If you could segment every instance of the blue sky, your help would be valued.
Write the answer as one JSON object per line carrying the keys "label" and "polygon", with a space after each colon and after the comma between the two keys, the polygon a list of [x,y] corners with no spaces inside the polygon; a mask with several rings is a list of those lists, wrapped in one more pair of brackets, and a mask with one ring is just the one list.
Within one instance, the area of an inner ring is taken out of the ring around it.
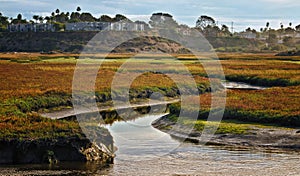
{"label": "blue sky", "polygon": [[123,14],[134,20],[143,20],[148,22],[150,17],[153,12],[166,12],[172,14],[177,21],[182,24],[186,24],[190,26],[195,26],[195,22],[200,15],[209,15],[216,19],[220,25],[225,24],[229,26],[234,22],[235,31],[240,31],[250,27],[259,30],[262,26],[263,28],[268,20],[273,28],[279,28],[281,21],[286,27],[291,21],[294,26],[300,24],[300,15],[299,11],[300,7],[300,0],[242,0],[238,1],[230,0],[165,0],[161,1],[157,0],[63,0],[33,0],[29,1],[25,0],[0,0],[0,10],[4,15],[16,17],[18,13],[22,13],[22,15],[28,19],[31,19],[33,14],[44,15],[49,15],[58,8],[62,11],[75,11],[76,7],[80,6],[83,12],[89,12],[97,16],[104,14],[114,15],[118,13]]}

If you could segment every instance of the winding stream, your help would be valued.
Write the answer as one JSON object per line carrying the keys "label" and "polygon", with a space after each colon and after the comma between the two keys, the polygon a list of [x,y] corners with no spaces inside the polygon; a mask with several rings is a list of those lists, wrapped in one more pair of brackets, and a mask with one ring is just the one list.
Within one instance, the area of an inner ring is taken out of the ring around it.
{"label": "winding stream", "polygon": [[[165,175],[202,175],[209,176],[224,175],[228,176],[237,175],[248,175],[257,176],[266,175],[278,176],[287,175],[300,176],[300,157],[299,153],[291,153],[265,152],[253,150],[246,150],[199,145],[188,143],[183,143],[158,130],[151,126],[151,123],[162,116],[163,114],[158,115],[146,115],[130,121],[124,122],[116,122],[111,125],[106,125],[113,137],[117,148],[115,162],[112,166],[104,169],[92,164],[72,163],[65,163],[57,166],[41,165],[33,165],[0,167],[0,175],[96,175],[122,175],[126,176],[131,175],[152,175],[156,176]],[[263,87],[251,86],[246,84],[234,83],[225,84],[225,88],[252,89],[264,89]]]}
{"label": "winding stream", "polygon": [[96,175],[158,175],[203,175],[207,176],[218,175],[270,175],[274,176],[289,175],[300,175],[300,156],[296,153],[267,153],[255,151],[241,150],[231,150],[218,147],[204,146],[187,143],[181,143],[168,135],[152,127],[151,123],[163,115],[156,115],[148,116],[146,115],[134,120],[125,122],[117,122],[107,127],[113,136],[115,141],[115,145],[119,148],[116,153],[115,164],[110,167],[105,169],[101,169],[94,165],[80,164],[76,163],[64,164],[60,166],[52,167],[46,165],[40,166],[29,165],[29,166],[0,168],[0,175]]}

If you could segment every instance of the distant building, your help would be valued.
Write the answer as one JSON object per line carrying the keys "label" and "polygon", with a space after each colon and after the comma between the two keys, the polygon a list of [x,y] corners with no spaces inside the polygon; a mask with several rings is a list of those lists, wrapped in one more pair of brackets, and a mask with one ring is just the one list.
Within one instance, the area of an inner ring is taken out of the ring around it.
{"label": "distant building", "polygon": [[145,28],[144,24],[129,22],[124,22],[120,21],[120,22],[111,23],[111,30],[122,31],[144,31],[145,29]]}
{"label": "distant building", "polygon": [[8,30],[11,32],[44,32],[48,31],[53,32],[55,31],[55,28],[53,24],[47,23],[37,23],[31,24],[33,23],[28,23],[26,24],[12,24],[8,25]]}
{"label": "distant building", "polygon": [[76,23],[66,23],[66,31],[96,31],[107,30],[111,30],[111,27],[110,23],[104,22],[78,22]]}
{"label": "distant building", "polygon": [[[112,22],[114,23],[108,22],[86,22],[66,23],[65,26],[65,30],[68,31],[100,31],[104,30],[125,31],[144,31],[145,29],[145,24],[138,22],[129,22],[121,21],[119,22]],[[37,23],[31,24],[33,23],[29,23],[25,24],[12,24],[8,26],[8,31],[13,32],[43,32],[48,31],[52,32],[56,31],[54,25],[49,23]]]}
{"label": "distant building", "polygon": [[113,22],[115,23],[107,22],[84,22],[70,23],[66,23],[66,31],[100,31],[105,30],[124,31],[144,31],[145,29],[145,25],[140,23],[138,23],[119,21],[121,22]]}
{"label": "distant building", "polygon": [[246,31],[248,32],[241,32],[236,35],[242,38],[252,39],[256,39],[257,38],[257,34],[250,31]]}

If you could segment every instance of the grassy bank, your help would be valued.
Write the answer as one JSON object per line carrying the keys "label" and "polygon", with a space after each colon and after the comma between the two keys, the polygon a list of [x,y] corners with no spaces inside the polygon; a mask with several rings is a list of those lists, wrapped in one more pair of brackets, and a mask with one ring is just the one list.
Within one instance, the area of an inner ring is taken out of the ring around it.
{"label": "grassy bank", "polygon": [[[300,112],[299,108],[300,100],[298,97],[300,96],[300,86],[293,86],[295,87],[278,88],[274,88],[263,90],[251,91],[247,91],[231,90],[227,92],[226,105],[223,120],[237,120],[243,122],[251,122],[269,125],[279,126],[300,127]],[[200,120],[206,120],[211,109],[211,94],[205,94],[200,96],[201,108],[198,119]],[[175,104],[170,107],[171,114],[169,118],[174,121],[174,117],[178,116],[181,108],[180,104]],[[195,107],[194,102],[200,97],[193,97],[190,100],[189,112],[194,110],[190,107]]]}
{"label": "grassy bank", "polygon": [[[3,54],[0,63],[0,79],[2,83],[0,91],[0,127],[2,137],[25,137],[28,132],[28,138],[73,135],[78,133],[79,126],[72,122],[47,120],[32,114],[44,109],[52,109],[61,106],[71,106],[72,81],[78,55],[69,55],[63,56],[58,54],[52,55],[29,54],[11,55]],[[270,55],[222,54],[221,62],[227,78],[232,81],[240,81],[263,86],[285,86],[256,91],[228,91],[227,102],[224,119],[288,126],[300,127],[299,107],[300,83],[300,69],[299,58],[283,58]],[[160,67],[162,72],[149,71],[137,77],[131,85],[130,98],[134,101],[147,98],[154,92],[158,92],[167,97],[180,96],[176,85],[165,73],[184,80],[183,71],[179,69],[173,70],[178,67],[172,58],[158,58],[148,56],[134,61],[127,70],[120,71],[127,75],[143,72],[145,63],[150,63],[155,68]],[[99,102],[106,102],[111,100],[110,87],[115,74],[118,69],[129,55],[112,56],[108,61],[103,63],[97,74],[97,78],[95,87],[96,97],[90,97]],[[211,88],[203,66],[190,56],[178,56],[186,59],[182,61],[193,75],[200,93],[209,92]],[[199,120],[205,120],[210,109],[210,94],[205,94],[200,96],[201,106]],[[248,130],[245,126],[240,128],[240,124],[235,125],[227,123],[219,132],[224,133],[229,130],[235,133],[243,133]],[[85,67],[87,69],[96,67],[93,63],[98,63],[96,58],[89,59]],[[171,113],[176,116],[181,108],[179,104],[171,106]],[[196,127],[200,130],[205,122],[198,120]],[[191,105],[199,97],[193,97],[190,101]],[[116,90],[112,93],[119,94]],[[29,124],[26,128],[22,125]],[[182,123],[192,123],[188,121]]]}
{"label": "grassy bank", "polygon": [[[1,138],[9,139],[10,138],[30,139],[43,138],[53,138],[77,135],[82,135],[78,123],[65,121],[51,120],[40,117],[36,112],[43,111],[50,109],[58,109],[57,107],[72,107],[72,87],[73,75],[76,65],[76,56],[68,55],[64,57],[59,56],[42,56],[38,54],[33,54],[31,59],[30,55],[14,57],[14,53],[12,56],[0,61],[0,79],[3,80],[0,91],[0,114],[1,118],[0,123]],[[149,98],[153,92],[158,92],[167,97],[176,97],[180,95],[176,84],[167,76],[162,73],[148,72],[141,75],[135,79],[131,86],[130,93],[130,100],[136,101]],[[125,61],[119,58],[117,59],[112,58],[107,62],[103,63],[101,68],[98,73],[95,88],[95,97],[87,97],[81,101],[89,101],[93,99],[100,103],[111,102],[111,83],[117,69]],[[195,79],[198,86],[199,92],[204,93],[210,91],[208,79],[196,75]],[[141,66],[144,62],[140,61],[123,74],[132,74],[143,71]],[[98,61],[91,58],[86,66],[86,69],[96,67],[92,64]],[[180,80],[182,76],[181,74],[171,73]],[[114,90],[113,94],[119,95],[118,90]],[[159,63],[153,60],[153,63]]]}

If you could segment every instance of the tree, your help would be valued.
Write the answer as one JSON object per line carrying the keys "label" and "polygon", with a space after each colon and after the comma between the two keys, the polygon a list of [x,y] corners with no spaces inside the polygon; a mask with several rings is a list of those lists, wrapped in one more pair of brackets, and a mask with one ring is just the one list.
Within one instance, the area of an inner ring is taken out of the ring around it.
{"label": "tree", "polygon": [[4,31],[7,30],[7,26],[9,23],[8,19],[10,18],[3,16],[0,12],[0,31]]}
{"label": "tree", "polygon": [[55,14],[57,14],[61,13],[60,12],[59,8],[58,10],[57,8],[55,12],[57,13]]}
{"label": "tree", "polygon": [[293,34],[295,31],[292,27],[288,27],[285,29],[285,33],[289,34]]}
{"label": "tree", "polygon": [[280,34],[280,38],[281,40],[282,36],[284,30],[284,26],[282,22],[280,24],[280,31],[279,29]]}
{"label": "tree", "polygon": [[33,19],[35,20],[36,24],[39,18],[39,16],[37,15],[33,15]]}
{"label": "tree", "polygon": [[298,31],[300,31],[300,24],[296,26],[295,29]]}
{"label": "tree", "polygon": [[292,22],[291,23],[290,21],[289,26],[292,27]]}
{"label": "tree", "polygon": [[44,18],[42,16],[38,16],[40,17],[38,18],[41,24],[42,22],[43,24]]}
{"label": "tree", "polygon": [[102,15],[99,19],[99,21],[104,22],[112,22],[113,20],[110,16],[106,15]]}
{"label": "tree", "polygon": [[283,23],[280,23],[280,28],[283,29],[284,27]]}
{"label": "tree", "polygon": [[22,19],[22,15],[20,14],[18,14],[16,19],[11,18],[11,24],[20,24],[18,23],[24,24],[28,22],[24,19]]}
{"label": "tree", "polygon": [[22,19],[22,15],[20,14],[17,15],[17,20],[21,21]]}
{"label": "tree", "polygon": [[229,27],[223,24],[221,28],[221,30],[224,36],[225,35],[226,36],[231,34],[229,30]]}
{"label": "tree", "polygon": [[82,11],[80,10],[82,9],[78,6],[76,10],[78,12]]}
{"label": "tree", "polygon": [[246,32],[252,32],[252,30],[249,26],[246,30]]}
{"label": "tree", "polygon": [[76,12],[72,12],[70,18],[69,22],[70,21],[71,22],[79,22],[80,20],[80,13]]}
{"label": "tree", "polygon": [[65,24],[64,23],[54,22],[53,24],[56,31],[61,31],[65,30]]}
{"label": "tree", "polygon": [[197,21],[196,24],[196,28],[198,28],[202,30],[203,30],[209,26],[215,26],[215,20],[211,17],[204,15],[202,16],[200,16]]}
{"label": "tree", "polygon": [[131,20],[129,20],[126,16],[119,14],[117,14],[113,19],[114,22],[124,21],[131,22]]}
{"label": "tree", "polygon": [[95,18],[89,13],[82,13],[79,18],[80,18],[80,21],[89,22],[94,22],[95,20]]}
{"label": "tree", "polygon": [[268,31],[269,29],[270,23],[268,22],[267,21],[265,31]]}
{"label": "tree", "polygon": [[68,21],[69,20],[65,13],[63,11],[62,13],[55,16],[56,22],[64,23]]}
{"label": "tree", "polygon": [[151,17],[149,23],[152,27],[167,28],[165,27],[170,28],[175,28],[179,26],[177,22],[173,19],[173,16],[167,13],[153,13]]}
{"label": "tree", "polygon": [[51,17],[47,16],[46,15],[45,19],[47,22],[47,23],[51,22]]}

